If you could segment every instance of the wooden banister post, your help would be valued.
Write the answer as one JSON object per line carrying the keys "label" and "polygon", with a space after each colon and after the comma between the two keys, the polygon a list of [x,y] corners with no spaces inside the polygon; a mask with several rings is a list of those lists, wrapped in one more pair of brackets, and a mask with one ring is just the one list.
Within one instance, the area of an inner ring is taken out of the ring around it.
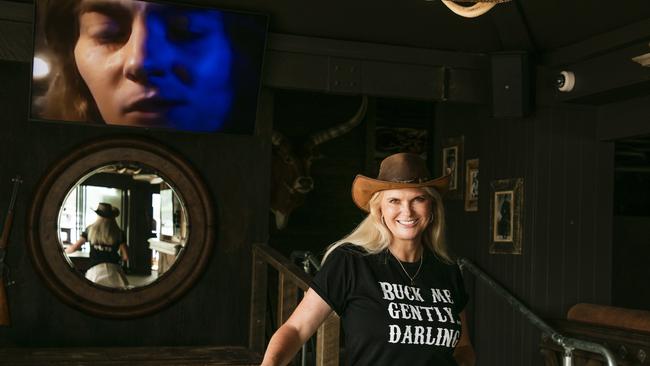
{"label": "wooden banister post", "polygon": [[287,276],[283,272],[279,272],[278,281],[279,288],[278,289],[278,316],[277,323],[279,328],[286,321],[296,308],[298,298],[298,286]]}
{"label": "wooden banister post", "polygon": [[252,287],[250,313],[249,338],[249,348],[253,351],[263,353],[265,346],[266,315],[267,285],[267,263],[259,256],[257,247],[253,246],[253,251],[252,276]]}
{"label": "wooden banister post", "polygon": [[319,328],[317,332],[316,353],[316,366],[339,366],[339,345],[340,319],[336,313],[332,312],[325,321]]}

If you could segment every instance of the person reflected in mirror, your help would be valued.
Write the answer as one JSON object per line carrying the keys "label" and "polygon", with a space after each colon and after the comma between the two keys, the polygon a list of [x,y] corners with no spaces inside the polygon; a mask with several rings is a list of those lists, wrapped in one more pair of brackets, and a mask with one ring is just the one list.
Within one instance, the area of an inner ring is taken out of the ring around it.
{"label": "person reflected in mirror", "polygon": [[233,53],[221,11],[129,0],[43,0],[44,35],[52,55],[52,62],[55,73],[44,99],[43,116],[49,119],[96,122],[117,125],[170,128],[191,131],[217,131],[223,126],[233,102],[234,94],[231,77]]}
{"label": "person reflected in mirror", "polygon": [[124,231],[120,229],[115,219],[119,214],[119,210],[108,203],[99,203],[96,210],[97,218],[95,222],[87,227],[77,242],[69,246],[65,250],[66,253],[72,253],[80,248],[84,243],[88,242],[90,246],[90,266],[85,275],[87,279],[95,283],[106,286],[116,288],[127,288],[129,285],[127,278],[119,262],[128,263],[128,253],[126,243],[126,237]]}
{"label": "person reflected in mirror", "polygon": [[347,362],[351,366],[367,365],[380,366],[406,365],[413,366],[473,366],[476,361],[464,308],[468,300],[459,266],[452,259],[444,239],[444,208],[441,196],[449,187],[450,175],[431,179],[424,160],[415,154],[399,153],[387,157],[381,163],[378,177],[374,179],[358,174],[352,185],[353,202],[369,215],[347,236],[334,243],[326,250],[322,267],[315,275],[309,289],[291,316],[271,337],[261,366],[286,365],[333,311],[339,315],[342,323]]}

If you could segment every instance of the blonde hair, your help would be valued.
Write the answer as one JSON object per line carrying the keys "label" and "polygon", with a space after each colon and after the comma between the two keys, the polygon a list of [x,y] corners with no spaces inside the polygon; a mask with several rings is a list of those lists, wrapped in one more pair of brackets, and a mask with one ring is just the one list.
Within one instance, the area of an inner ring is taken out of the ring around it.
{"label": "blonde hair", "polygon": [[122,239],[122,232],[114,218],[106,218],[98,216],[97,220],[87,228],[88,240],[92,245],[110,245],[123,244],[117,242]]}
{"label": "blonde hair", "polygon": [[[323,259],[323,263],[332,251],[345,244],[351,244],[359,247],[368,254],[377,254],[387,249],[392,240],[392,234],[382,220],[382,215],[380,207],[383,191],[379,191],[372,196],[368,204],[370,212],[362,222],[348,235],[329,246],[326,251]],[[444,262],[450,264],[453,262],[448,250],[445,239],[445,227],[444,208],[440,194],[435,189],[428,187],[422,187],[430,197],[432,201],[432,219],[427,224],[423,238],[424,245],[432,251],[434,255]]]}

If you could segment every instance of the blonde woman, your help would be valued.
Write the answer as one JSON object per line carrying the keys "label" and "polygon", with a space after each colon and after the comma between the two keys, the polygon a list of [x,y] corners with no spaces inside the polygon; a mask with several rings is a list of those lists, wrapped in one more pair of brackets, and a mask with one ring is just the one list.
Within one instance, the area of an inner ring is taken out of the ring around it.
{"label": "blonde woman", "polygon": [[444,241],[444,209],[441,196],[448,188],[449,176],[431,179],[424,161],[416,154],[399,153],[382,160],[377,180],[359,174],[353,182],[352,197],[356,205],[369,214],[352,233],[330,246],[326,252],[322,269],[317,273],[310,288],[290,318],[278,330],[270,340],[262,366],[286,365],[333,310],[341,317],[345,338],[347,364],[380,366],[404,365],[413,366],[474,365],[475,357],[468,331],[464,308],[468,300],[459,269],[450,256]]}
{"label": "blonde woman", "polygon": [[108,203],[99,203],[96,210],[97,218],[95,222],[89,226],[81,235],[78,241],[65,249],[65,253],[71,253],[79,249],[84,243],[89,242],[90,246],[90,266],[86,273],[86,278],[91,281],[98,284],[110,287],[119,288],[126,288],[128,285],[128,281],[119,263],[121,261],[128,262],[128,255],[125,234],[119,227],[115,219],[119,214],[119,210]]}

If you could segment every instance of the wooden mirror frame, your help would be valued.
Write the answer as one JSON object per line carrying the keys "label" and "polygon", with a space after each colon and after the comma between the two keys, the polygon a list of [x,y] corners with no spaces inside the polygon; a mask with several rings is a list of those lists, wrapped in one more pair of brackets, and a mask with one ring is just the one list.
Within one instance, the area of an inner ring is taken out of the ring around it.
{"label": "wooden mirror frame", "polygon": [[[193,286],[209,261],[214,241],[214,219],[210,195],[198,172],[178,154],[159,144],[141,138],[116,137],[83,144],[61,159],[48,171],[37,187],[27,220],[28,247],[37,273],[50,289],[64,302],[76,308],[94,315],[111,318],[131,318],[153,313],[177,299]],[[75,268],[71,267],[64,256],[57,229],[60,209],[68,192],[86,176],[98,168],[119,161],[130,161],[140,163],[156,169],[182,200],[187,213],[189,232],[185,247],[170,270],[166,272],[157,280],[145,286],[124,290],[96,285],[84,278]]]}

